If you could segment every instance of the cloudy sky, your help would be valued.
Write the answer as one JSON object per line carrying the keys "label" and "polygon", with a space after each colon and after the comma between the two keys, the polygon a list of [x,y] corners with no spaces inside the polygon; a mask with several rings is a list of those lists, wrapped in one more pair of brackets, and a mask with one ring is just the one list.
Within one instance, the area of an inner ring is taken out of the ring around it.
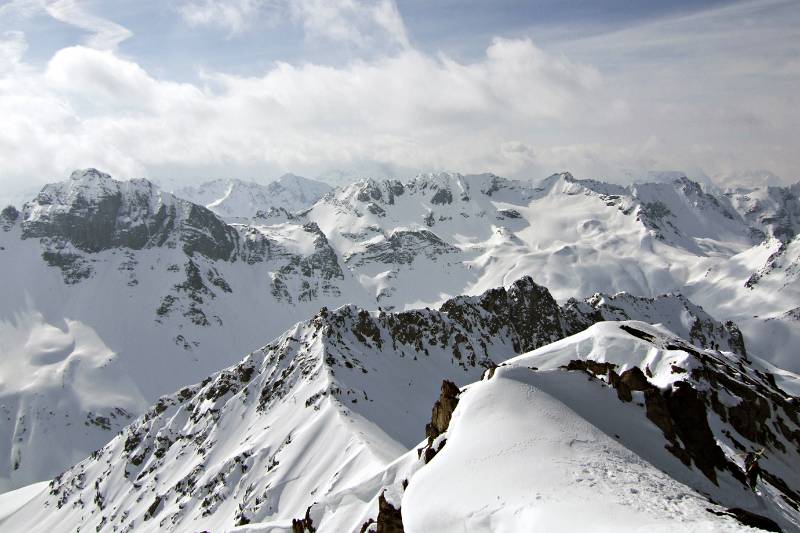
{"label": "cloudy sky", "polygon": [[356,175],[405,176],[424,171],[492,172],[511,177],[538,178],[565,169],[580,177],[623,181],[662,171],[680,171],[730,184],[788,183],[800,180],[800,4],[797,0],[632,2],[628,0],[573,1],[547,0],[146,0],[13,0],[0,3],[0,185],[6,198],[24,194],[79,167],[96,166],[120,177],[143,177],[179,181],[233,176],[267,181],[285,172],[336,180]]}

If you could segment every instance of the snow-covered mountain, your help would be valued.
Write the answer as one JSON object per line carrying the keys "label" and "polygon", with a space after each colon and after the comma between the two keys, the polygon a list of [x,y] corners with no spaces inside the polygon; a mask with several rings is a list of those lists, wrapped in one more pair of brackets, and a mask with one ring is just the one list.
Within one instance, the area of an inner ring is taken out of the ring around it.
{"label": "snow-covered mountain", "polygon": [[[418,285],[414,266],[405,267],[397,258],[434,256],[446,260],[446,274],[434,285],[445,296],[466,292],[473,294],[523,275],[532,274],[562,301],[574,295],[625,292],[646,297],[678,290],[717,316],[739,322],[756,350],[790,368],[799,369],[793,342],[772,343],[763,332],[771,319],[785,326],[784,339],[799,342],[797,325],[784,319],[800,298],[795,233],[779,231],[780,238],[774,237],[775,217],[747,218],[741,211],[741,203],[705,192],[699,185],[683,177],[670,183],[636,184],[625,187],[589,180],[577,180],[568,174],[554,175],[535,185],[506,180],[493,175],[470,176],[439,174],[419,176],[407,183],[363,181],[343,189],[317,203],[305,216],[319,225],[347,265],[359,266],[361,256],[387,259],[360,278],[362,285],[373,283],[376,296],[381,300],[396,291],[413,291]],[[785,199],[773,208],[778,213],[793,213],[797,187],[785,189]],[[416,303],[441,301],[427,297]],[[791,214],[779,218],[793,221]],[[390,250],[389,255],[373,251]]]}
{"label": "snow-covered mountain", "polygon": [[5,414],[0,422],[0,487],[7,489],[49,477],[101,445],[160,395],[185,383],[191,383],[232,362],[298,320],[319,310],[318,301],[300,301],[279,312],[278,291],[325,293],[329,279],[341,275],[333,253],[314,224],[294,225],[276,240],[273,232],[230,226],[207,209],[165,193],[143,179],[120,182],[92,169],[74,173],[69,180],[48,186],[20,212],[4,210],[0,236],[0,257],[6,282],[0,285],[1,408]]}
{"label": "snow-covered mountain", "polygon": [[[4,529],[32,531],[101,530],[171,531],[516,531],[537,523],[555,531],[574,530],[583,516],[587,526],[633,531],[641,528],[728,531],[748,531],[744,524],[791,529],[799,527],[800,477],[794,467],[800,455],[800,423],[796,398],[800,385],[796,374],[773,374],[769,365],[745,354],[738,331],[705,315],[686,321],[695,308],[678,297],[647,299],[597,297],[559,307],[547,290],[525,277],[506,288],[493,289],[478,297],[461,296],[444,303],[438,311],[370,312],[351,306],[322,310],[231,367],[162,398],[107,445],[55,479],[0,498]],[[764,448],[757,494],[747,487],[742,453]],[[662,326],[629,321],[609,322],[605,318],[622,319],[632,312],[678,327],[690,336],[684,339]]]}
{"label": "snow-covered mountain", "polygon": [[[535,185],[484,175],[469,176],[439,174],[419,176],[409,182],[363,180],[319,201],[304,217],[317,223],[350,269],[360,271],[360,285],[372,285],[375,296],[388,307],[387,297],[399,291],[417,304],[436,303],[446,296],[465,292],[473,294],[531,272],[560,299],[600,292],[653,296],[665,292],[682,292],[717,316],[739,322],[757,352],[797,371],[796,346],[800,340],[798,324],[786,317],[800,299],[795,234],[779,228],[791,227],[798,188],[786,188],[769,212],[780,216],[747,217],[739,200],[706,192],[696,183],[684,178],[667,183],[637,184],[625,187],[589,180],[577,180],[568,174],[554,175]],[[416,271],[421,265],[408,263],[411,257],[424,263],[433,256],[439,263],[428,262],[437,279],[438,298],[413,294],[418,285]],[[780,336],[764,334],[769,329],[780,329]]]}
{"label": "snow-covered mountain", "polygon": [[[800,338],[798,237],[786,233],[774,219],[794,220],[792,188],[783,196],[751,190],[774,199],[762,216],[748,217],[744,197],[709,194],[690,180],[622,187],[560,174],[533,185],[490,175],[429,174],[405,182],[364,180],[331,192],[306,210],[273,209],[246,223],[229,223],[206,208],[163,191],[144,180],[121,182],[89,169],[46,188],[22,209],[0,213],[0,260],[7,283],[0,284],[0,347],[4,355],[0,370],[0,488],[8,489],[51,477],[99,447],[161,395],[199,381],[320,310],[352,304],[364,309],[389,311],[439,306],[456,295],[476,295],[528,275],[549,289],[563,310],[560,320],[575,321],[567,333],[601,320],[631,319],[660,324],[700,346],[762,357],[789,370],[800,370],[796,347]],[[742,331],[713,320],[736,321]],[[716,325],[697,330],[697,321]]]}
{"label": "snow-covered mountain", "polygon": [[[300,520],[300,531],[357,531],[360,523],[379,528],[401,524],[404,531],[524,531],[534,526],[549,531],[601,530],[628,531],[725,531],[745,529],[796,531],[800,526],[797,504],[797,441],[794,423],[784,425],[783,417],[797,418],[796,399],[775,386],[771,376],[759,363],[716,351],[696,351],[667,330],[637,322],[600,323],[579,334],[512,359],[485,373],[483,379],[460,390],[451,383],[443,383],[441,395],[433,408],[425,442],[363,482],[315,502]],[[756,493],[746,487],[745,453],[764,449]]]}
{"label": "snow-covered mountain", "polygon": [[267,213],[272,209],[284,209],[290,212],[306,209],[332,190],[331,186],[325,183],[305,178],[292,174],[286,174],[266,185],[260,183],[235,179],[220,179],[207,182],[197,186],[184,187],[175,191],[176,196],[204,206],[226,220],[245,220],[254,218],[260,213]]}
{"label": "snow-covered mountain", "polygon": [[769,237],[773,237],[784,243],[791,242],[800,232],[800,182],[788,187],[780,187],[774,186],[752,189],[734,189],[725,192],[725,196],[730,199],[733,206],[742,217],[752,226],[764,229]]}

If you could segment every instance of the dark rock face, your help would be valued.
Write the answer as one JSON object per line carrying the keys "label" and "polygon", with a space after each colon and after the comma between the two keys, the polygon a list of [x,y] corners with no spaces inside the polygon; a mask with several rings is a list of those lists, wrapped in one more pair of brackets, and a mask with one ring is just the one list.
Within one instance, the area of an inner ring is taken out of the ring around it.
{"label": "dark rock face", "polygon": [[617,394],[619,399],[625,402],[632,402],[632,392],[649,390],[651,387],[644,373],[638,367],[634,367],[622,373],[622,375],[618,375],[612,370],[608,372],[609,383],[617,389]]}
{"label": "dark rock face", "polygon": [[125,183],[116,181],[109,176],[92,169],[73,175],[72,181],[46,186],[32,202],[26,205],[23,223],[23,238],[35,238],[46,239],[58,248],[68,243],[79,251],[93,253],[114,248],[140,249],[159,246],[180,244],[188,255],[199,254],[211,259],[230,260],[238,246],[238,234],[208,209],[173,197],[165,193],[146,180],[134,180]]}
{"label": "dark rock face", "polygon": [[620,375],[619,382],[620,386],[626,388],[630,391],[645,391],[652,388],[644,372],[638,367],[634,367],[627,370]]}
{"label": "dark rock face", "polygon": [[12,205],[9,205],[0,212],[0,227],[5,231],[9,231],[19,218],[20,214],[18,210]]}
{"label": "dark rock face", "polygon": [[144,517],[144,520],[148,520],[155,516],[158,512],[162,505],[163,498],[157,495],[154,499],[153,503],[149,507]]}
{"label": "dark rock face", "polygon": [[[622,329],[631,335],[665,350],[680,350],[689,354],[694,360],[691,371],[673,365],[672,374],[681,378],[662,390],[650,382],[649,369],[631,368],[618,375],[613,365],[584,360],[571,361],[565,369],[585,371],[602,378],[607,377],[607,383],[615,388],[620,401],[632,402],[634,392],[643,393],[646,417],[661,430],[667,442],[665,447],[688,467],[694,466],[716,485],[722,472],[744,485],[748,482],[742,468],[728,458],[718,442],[727,442],[728,446],[743,451],[765,450],[767,457],[774,456],[779,463],[788,464],[800,453],[800,414],[796,400],[777,387],[774,376],[751,367],[745,357],[727,356],[712,350],[701,352],[683,341],[654,335],[623,324]],[[795,509],[800,508],[800,492],[771,471],[768,461],[760,465],[761,476],[781,492],[785,501]],[[722,429],[712,429],[710,421],[714,415],[726,426]],[[721,397],[740,399],[738,404],[722,403]]]}
{"label": "dark rock face", "polygon": [[391,504],[387,502],[383,493],[379,497],[379,509],[377,519],[377,533],[404,533],[402,518],[400,509],[394,508]]}
{"label": "dark rock face", "polygon": [[664,233],[667,228],[671,228],[674,232],[678,230],[669,219],[674,216],[667,206],[661,202],[655,201],[656,202],[644,203],[640,207],[637,219],[643,223],[646,227],[654,232],[657,238],[664,239]]}
{"label": "dark rock face", "polygon": [[511,219],[519,219],[523,217],[520,212],[514,209],[500,209],[497,214],[501,217]]}
{"label": "dark rock face", "polygon": [[7,205],[0,213],[0,217],[5,220],[11,222],[15,222],[19,218],[20,214],[18,210],[12,205]]}
{"label": "dark rock face", "polygon": [[58,267],[62,272],[64,282],[69,285],[75,284],[90,277],[93,272],[90,262],[85,259],[82,255],[64,251],[58,248],[53,249],[46,249],[42,254],[42,259],[50,266]]}
{"label": "dark rock face", "polygon": [[375,203],[371,203],[367,206],[367,210],[371,213],[376,215],[380,217],[384,217],[386,215],[386,211],[381,207]]}
{"label": "dark rock face", "polygon": [[581,370],[596,376],[606,376],[613,372],[617,368],[616,364],[604,362],[599,362],[587,359],[585,360],[580,359],[576,360],[572,360],[565,366],[566,370]]}
{"label": "dark rock face", "polygon": [[291,303],[292,297],[287,285],[289,278],[300,276],[300,286],[295,295],[299,301],[311,301],[317,298],[321,293],[325,295],[340,296],[340,291],[333,281],[345,278],[339,262],[337,254],[330,245],[325,235],[315,222],[304,224],[303,229],[314,236],[314,250],[309,256],[288,255],[288,263],[279,268],[272,280],[272,293],[275,298]]}
{"label": "dark rock face", "polygon": [[[156,310],[157,317],[164,317],[170,315],[176,307],[180,308],[184,317],[190,320],[193,324],[201,326],[208,326],[212,324],[202,306],[207,299],[211,300],[216,298],[216,294],[207,284],[198,266],[193,260],[189,259],[184,267],[186,277],[184,281],[174,286],[171,292],[163,297],[159,306]],[[224,279],[214,276],[214,271],[208,271],[210,282],[225,292],[231,292]],[[221,325],[221,319],[215,315],[210,315],[214,322]],[[181,344],[177,338],[176,343]]]}
{"label": "dark rock face", "polygon": [[362,202],[368,202],[371,200],[376,200],[374,201],[382,200],[382,195],[380,189],[375,185],[370,184],[358,192],[356,199]]}
{"label": "dark rock face", "polygon": [[530,277],[526,276],[515,282],[507,291],[505,288],[491,289],[479,297],[457,297],[442,305],[441,310],[457,321],[467,323],[477,320],[480,315],[486,320],[489,334],[496,334],[506,327],[510,330],[515,353],[521,353],[537,348],[566,336],[560,308],[547,289],[534,283]]}
{"label": "dark rock face", "polygon": [[379,182],[372,180],[366,180],[360,183],[360,188],[356,195],[356,200],[366,203],[371,202],[377,207],[377,203],[383,203],[387,205],[394,205],[396,197],[402,196],[405,191],[405,186],[399,180],[384,180]]}
{"label": "dark rock face", "polygon": [[181,238],[184,244],[184,251],[190,256],[196,253],[212,259],[227,261],[231,260],[238,244],[238,236],[234,230],[219,219],[210,211],[203,207],[191,204],[189,215],[182,227]]}
{"label": "dark rock face", "polygon": [[460,252],[457,248],[443,241],[433,232],[426,230],[399,230],[394,232],[383,241],[368,244],[364,252],[353,256],[347,257],[345,262],[352,262],[356,267],[367,263],[376,262],[394,265],[410,265],[419,255],[433,260],[444,254]]}
{"label": "dark rock face", "polygon": [[337,346],[343,344],[344,331],[350,332],[362,346],[348,346],[346,350],[361,350],[388,345],[401,356],[410,355],[427,356],[430,348],[439,347],[451,352],[453,363],[465,369],[477,367],[489,368],[496,365],[489,357],[489,350],[498,358],[506,358],[564,337],[560,323],[559,308],[547,290],[537,285],[529,278],[522,278],[508,290],[503,288],[487,291],[484,295],[476,297],[458,297],[447,302],[437,311],[428,309],[375,315],[348,305],[333,312],[325,310],[314,319],[326,333],[327,340]]}
{"label": "dark rock face", "polygon": [[726,321],[725,326],[731,336],[729,342],[734,352],[746,357],[747,353],[743,334],[738,326],[733,321]]}
{"label": "dark rock face", "polygon": [[275,240],[268,235],[251,226],[238,226],[240,246],[239,244],[238,258],[250,265],[267,262],[273,260],[284,258],[290,255],[283,248],[278,241]]}
{"label": "dark rock face", "polygon": [[317,224],[312,222],[304,225],[303,229],[314,236],[314,252],[307,258],[300,262],[300,270],[303,275],[307,277],[319,277],[326,280],[343,278],[343,272],[339,264],[337,254],[330,245],[326,237]]}
{"label": "dark rock face", "polygon": [[531,278],[526,276],[514,283],[507,292],[510,319],[521,340],[520,348],[522,352],[537,348],[551,341],[556,336],[566,336],[559,314],[560,310],[555,300],[545,287],[537,285]]}
{"label": "dark rock face", "polygon": [[447,430],[454,411],[458,403],[459,388],[452,381],[444,380],[442,383],[440,397],[435,403],[432,410],[431,422],[426,425],[426,435],[428,439],[428,444],[431,445],[436,438]]}
{"label": "dark rock face", "polygon": [[397,180],[389,180],[387,183],[387,189],[391,195],[390,199],[393,200],[393,197],[401,196],[404,194],[405,190],[404,184]]}
{"label": "dark rock face", "polygon": [[453,200],[452,194],[449,189],[439,189],[433,196],[430,201],[432,204],[436,205],[451,204]]}
{"label": "dark rock face", "polygon": [[752,230],[757,241],[762,241],[769,235],[779,240],[785,244],[794,239],[800,232],[800,184],[796,183],[787,187],[771,186],[767,188],[767,197],[765,202],[760,199],[752,198],[749,192],[739,190],[726,193],[727,197],[737,199],[740,203],[740,212],[747,223],[752,225]]}
{"label": "dark rock face", "polygon": [[[680,381],[672,388],[662,393],[658,389],[645,391],[648,418],[661,428],[671,445],[666,448],[685,462],[687,455],[701,471],[713,482],[717,483],[716,470],[728,469],[732,474],[739,475],[740,471],[736,465],[729,462],[724,453],[718,445],[709,426],[706,406],[697,390],[688,383]],[[669,414],[669,419],[662,417],[665,410]],[[676,436],[681,439],[678,443]]]}
{"label": "dark rock face", "polygon": [[315,533],[316,529],[310,516],[310,509],[311,508],[307,509],[305,517],[301,519],[292,519],[292,533]]}

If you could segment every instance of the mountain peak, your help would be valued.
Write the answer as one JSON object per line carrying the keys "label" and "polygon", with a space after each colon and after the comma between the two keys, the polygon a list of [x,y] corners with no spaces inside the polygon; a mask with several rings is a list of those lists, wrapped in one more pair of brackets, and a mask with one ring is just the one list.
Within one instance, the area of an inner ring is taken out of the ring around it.
{"label": "mountain peak", "polygon": [[444,172],[433,172],[431,173],[425,173],[417,174],[410,182],[437,184],[447,184],[453,181],[462,178],[462,174],[458,173]]}
{"label": "mountain peak", "polygon": [[314,180],[310,180],[302,176],[289,172],[290,173],[285,173],[275,180],[275,182],[282,183],[294,183],[311,182]]}
{"label": "mountain peak", "polygon": [[[142,179],[119,181],[95,169],[84,169],[73,172],[67,181],[46,185],[34,200],[26,204],[22,218],[23,238],[38,238],[51,241],[57,249],[67,243],[84,252],[93,253],[114,248],[141,249],[161,246],[180,241],[190,256],[195,250],[209,257],[228,260],[237,245],[233,230],[207,210],[163,191],[149,181]],[[48,250],[58,256],[62,253]],[[66,259],[57,262],[61,266]]]}
{"label": "mountain peak", "polygon": [[544,179],[547,181],[563,181],[571,183],[578,181],[571,173],[566,171],[555,173]]}
{"label": "mountain peak", "polygon": [[289,212],[299,211],[307,208],[333,189],[330,185],[293,174],[288,173],[281,176],[276,180],[267,184],[237,179],[222,179],[210,181],[197,186],[185,187],[176,191],[177,195],[199,205],[203,205],[218,215],[230,221],[238,221],[255,218],[260,213],[267,213],[273,208],[282,208]]}
{"label": "mountain peak", "polygon": [[98,180],[109,180],[114,181],[111,175],[98,170],[94,168],[86,168],[84,169],[78,169],[72,172],[69,179],[75,181]]}

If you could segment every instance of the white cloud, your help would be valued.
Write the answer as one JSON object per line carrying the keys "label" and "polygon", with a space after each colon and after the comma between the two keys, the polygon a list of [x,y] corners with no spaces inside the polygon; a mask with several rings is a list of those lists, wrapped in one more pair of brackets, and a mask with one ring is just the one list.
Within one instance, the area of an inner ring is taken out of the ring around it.
{"label": "white cloud", "polygon": [[19,19],[25,19],[33,16],[42,10],[45,4],[45,0],[12,0],[0,6],[0,18],[5,20],[14,18]]}
{"label": "white cloud", "polygon": [[347,43],[361,47],[371,46],[386,39],[390,45],[410,46],[405,26],[394,0],[294,0],[289,3],[293,18],[301,23],[307,36],[311,38],[318,38]]}
{"label": "white cloud", "polygon": [[[779,179],[762,168],[788,179],[797,179],[800,156],[794,146],[800,109],[791,57],[800,57],[796,35],[799,9],[771,19],[750,5],[745,13],[757,27],[770,27],[781,46],[760,43],[750,25],[738,30],[741,11],[717,10],[678,22],[670,20],[565,45],[557,52],[539,47],[531,39],[493,39],[481,57],[466,62],[444,54],[427,54],[411,46],[394,2],[346,0],[335,5],[317,0],[298,0],[293,6],[274,0],[313,37],[366,46],[379,35],[394,46],[341,66],[277,63],[251,77],[206,71],[199,83],[180,83],[159,77],[114,50],[75,45],[58,51],[42,69],[24,63],[25,39],[18,31],[0,37],[0,193],[65,176],[75,167],[98,166],[120,176],[273,176],[287,170],[312,176],[336,170],[402,175],[426,170],[491,171],[507,176],[540,177],[559,170],[617,181],[646,175],[650,170],[680,170],[733,183]],[[229,30],[248,21],[247,17],[231,23]],[[787,6],[777,0],[767,5]]]}
{"label": "white cloud", "polygon": [[19,31],[8,31],[0,35],[0,75],[16,68],[19,64],[25,51],[27,50],[27,43],[24,33]]}
{"label": "white cloud", "polygon": [[485,164],[485,155],[498,149],[503,129],[523,130],[531,120],[546,121],[589,113],[581,101],[599,80],[596,70],[545,53],[528,40],[494,40],[482,60],[464,64],[447,57],[431,57],[410,49],[373,62],[356,61],[341,68],[309,64],[296,66],[280,62],[260,78],[211,74],[202,86],[156,79],[137,64],[111,52],[76,46],[57,51],[43,71],[9,76],[0,81],[0,114],[8,118],[0,135],[0,165],[7,177],[33,176],[43,182],[79,166],[98,165],[123,175],[142,174],[153,168],[177,167],[198,169],[216,165],[289,169],[313,173],[330,168],[346,168],[369,162],[389,168],[431,167],[468,168]]}
{"label": "white cloud", "polygon": [[101,49],[115,49],[119,44],[133,35],[128,29],[108,19],[93,14],[87,8],[86,3],[79,0],[13,0],[0,7],[0,19],[7,18],[28,19],[41,13],[45,13],[56,20],[89,32],[91,36],[86,39],[85,44],[90,47]]}
{"label": "white cloud", "polygon": [[[201,26],[216,27],[228,32],[232,35],[239,34],[248,29],[267,12],[273,12],[271,16],[275,16],[275,11],[284,11],[284,7],[279,0],[192,0],[180,6],[177,10],[189,26]],[[285,11],[280,16],[286,16]]]}
{"label": "white cloud", "polygon": [[293,22],[301,26],[309,39],[320,39],[364,48],[378,44],[387,44],[406,48],[410,46],[405,25],[394,0],[190,0],[178,7],[178,11],[189,26],[203,26],[219,28],[234,36],[261,25],[266,21],[272,26],[282,20]]}
{"label": "white cloud", "polygon": [[85,30],[92,33],[85,45],[100,49],[114,49],[123,41],[131,37],[132,33],[124,27],[114,22],[91,13],[77,0],[58,0],[46,3],[46,10],[48,14],[57,20]]}
{"label": "white cloud", "polygon": [[404,47],[410,47],[409,38],[402,18],[396,4],[393,0],[380,0],[372,8],[372,17],[377,25],[381,28],[398,44]]}

